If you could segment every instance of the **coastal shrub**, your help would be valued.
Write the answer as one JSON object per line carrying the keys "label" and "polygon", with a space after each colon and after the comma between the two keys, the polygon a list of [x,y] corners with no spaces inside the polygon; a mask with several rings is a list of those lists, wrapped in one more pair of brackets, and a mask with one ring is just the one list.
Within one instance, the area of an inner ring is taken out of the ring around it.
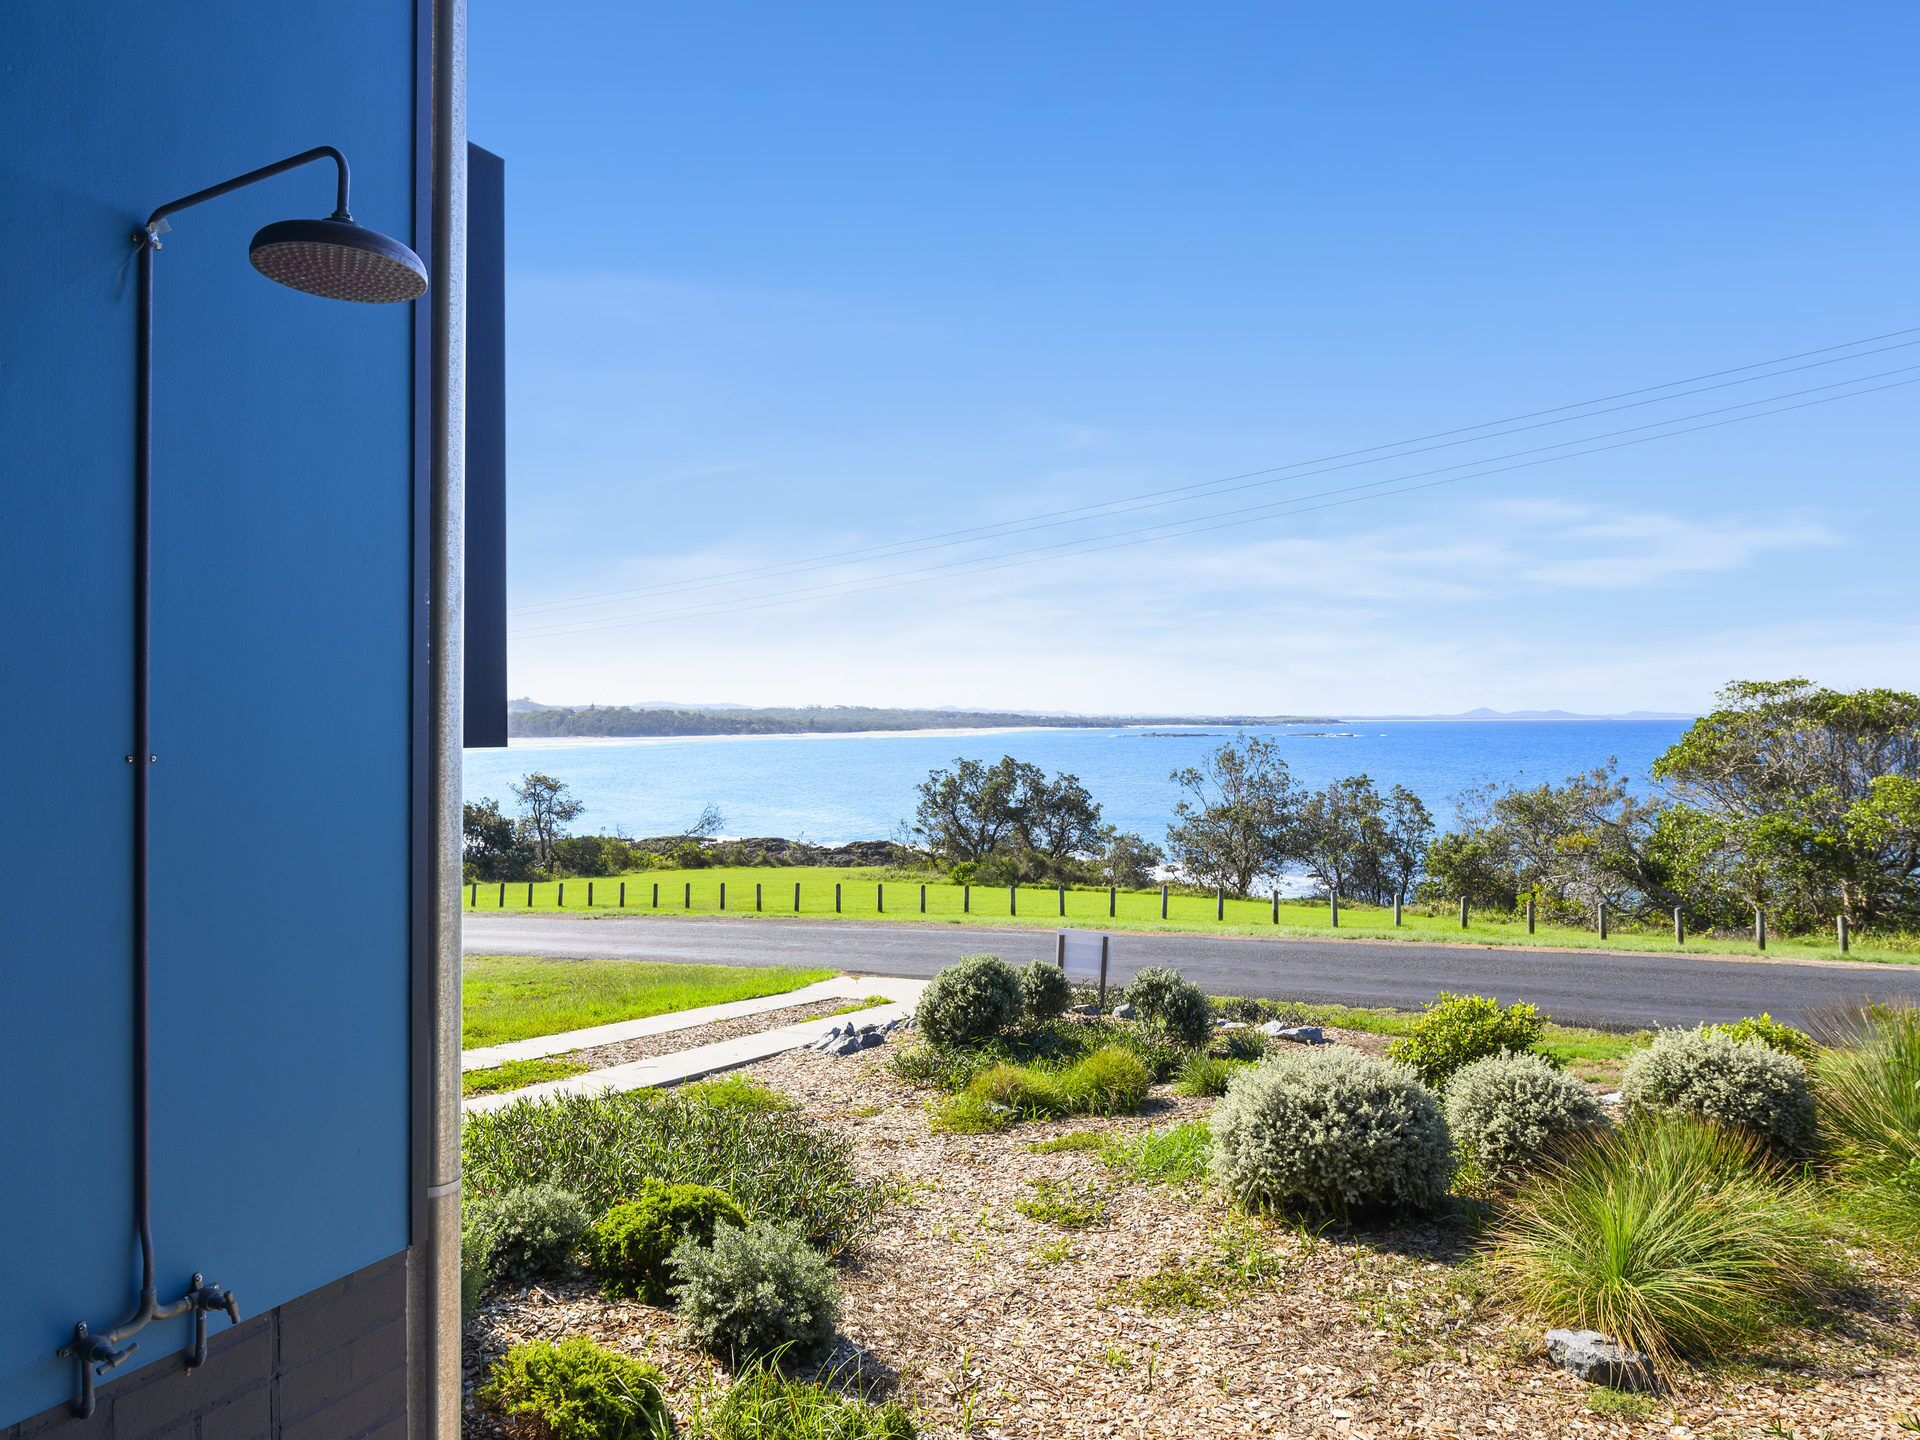
{"label": "coastal shrub", "polygon": [[1902,1242],[1920,1244],[1920,1009],[1882,1007],[1868,1013],[1845,1038],[1846,1043],[1824,1057],[1819,1076],[1821,1112],[1834,1168],[1852,1212],[1878,1231]]}
{"label": "coastal shrub", "polygon": [[648,1181],[635,1199],[614,1206],[593,1227],[589,1248],[589,1266],[610,1293],[635,1297],[657,1306],[667,1299],[670,1279],[668,1262],[677,1246],[686,1240],[711,1241],[718,1223],[745,1224],[747,1218],[733,1198],[721,1189],[705,1185]]}
{"label": "coastal shrub", "polygon": [[696,1409],[689,1429],[702,1440],[915,1440],[917,1430],[908,1411],[897,1401],[876,1403],[841,1394],[821,1383],[784,1378],[774,1363],[764,1359],[751,1364],[733,1381],[717,1404]]}
{"label": "coastal shrub", "polygon": [[530,1440],[662,1440],[672,1434],[672,1423],[662,1388],[663,1376],[657,1367],[575,1336],[555,1343],[533,1341],[516,1345],[492,1366],[488,1381],[475,1392],[480,1404],[501,1418],[510,1434]]}
{"label": "coastal shrub", "polygon": [[1498,1285],[1512,1303],[1549,1326],[1592,1329],[1664,1361],[1673,1356],[1717,1355],[1764,1339],[1777,1315],[1807,1291],[1821,1274],[1823,1245],[1813,1196],[1752,1135],[1685,1115],[1653,1114],[1621,1128],[1592,1130],[1563,1158],[1549,1161],[1515,1196],[1492,1240]]}
{"label": "coastal shrub", "polygon": [[471,1247],[488,1281],[522,1284],[567,1273],[587,1231],[589,1216],[579,1196],[550,1183],[517,1185],[499,1192],[480,1191],[467,1198],[462,1215],[462,1261]]}
{"label": "coastal shrub", "polygon": [[1243,1062],[1196,1052],[1189,1056],[1173,1086],[1175,1092],[1185,1096],[1198,1097],[1223,1095],[1233,1074],[1242,1067]]}
{"label": "coastal shrub", "polygon": [[793,1222],[829,1254],[847,1246],[878,1214],[887,1193],[884,1182],[858,1175],[850,1142],[795,1112],[765,1112],[695,1103],[668,1093],[637,1091],[616,1094],[563,1096],[539,1102],[525,1101],[466,1117],[462,1132],[462,1162],[468,1182],[481,1192],[546,1181],[576,1193],[595,1217],[640,1192],[647,1180],[715,1185],[726,1190],[748,1215]]}
{"label": "coastal shrub", "polygon": [[1024,992],[1019,974],[1008,964],[991,955],[968,956],[939,972],[926,986],[916,1009],[917,1028],[935,1045],[964,1046],[979,1044],[1018,1024],[1024,1008]]}
{"label": "coastal shrub", "polygon": [[1503,1009],[1495,999],[1441,992],[1411,1024],[1406,1034],[1388,1045],[1388,1057],[1410,1067],[1426,1085],[1439,1088],[1456,1072],[1474,1061],[1495,1054],[1526,1051],[1540,1039],[1545,1025],[1534,1005],[1517,1003]]}
{"label": "coastal shrub", "polygon": [[1195,1047],[1205,1044],[1212,1031],[1212,1010],[1203,991],[1184,979],[1177,971],[1166,967],[1148,966],[1139,971],[1126,987],[1126,1001],[1133,1006],[1139,1020],[1175,1044],[1186,1047]]}
{"label": "coastal shrub", "polygon": [[772,1355],[804,1363],[819,1359],[831,1343],[839,1311],[840,1291],[827,1263],[796,1227],[754,1221],[745,1227],[720,1224],[709,1244],[687,1239],[674,1251],[671,1262],[676,1277],[671,1293],[693,1343],[732,1364]]}
{"label": "coastal shrub", "polygon": [[1056,964],[1036,958],[1021,973],[1025,1020],[1030,1024],[1038,1024],[1057,1019],[1065,1013],[1071,1001],[1071,987],[1062,969]]}
{"label": "coastal shrub", "polygon": [[1218,1032],[1215,1043],[1215,1052],[1229,1059],[1244,1061],[1257,1060],[1265,1054],[1269,1047],[1268,1037],[1257,1030],[1251,1028]]}
{"label": "coastal shrub", "polygon": [[1438,1102],[1409,1070],[1342,1047],[1311,1047],[1284,1051],[1238,1073],[1210,1117],[1213,1176],[1231,1197],[1248,1208],[1340,1217],[1425,1211],[1445,1198],[1454,1165],[1453,1149]]}
{"label": "coastal shrub", "polygon": [[1591,1128],[1606,1123],[1603,1108],[1585,1087],[1539,1055],[1506,1053],[1482,1058],[1456,1071],[1444,1094],[1444,1111],[1450,1131],[1462,1157],[1478,1177],[1497,1187],[1516,1181],[1525,1170]]}
{"label": "coastal shrub", "polygon": [[1737,1021],[1710,1026],[1713,1030],[1739,1043],[1757,1043],[1792,1056],[1810,1066],[1817,1057],[1819,1048],[1811,1036],[1799,1029],[1774,1020],[1767,1012],[1757,1016],[1747,1017]]}
{"label": "coastal shrub", "polygon": [[1690,1114],[1723,1125],[1749,1129],[1784,1156],[1800,1156],[1811,1150],[1815,1136],[1815,1107],[1807,1070],[1799,1060],[1755,1042],[1741,1043],[1711,1029],[1665,1030],[1628,1062],[1622,1082],[1622,1095],[1629,1118],[1653,1113]]}

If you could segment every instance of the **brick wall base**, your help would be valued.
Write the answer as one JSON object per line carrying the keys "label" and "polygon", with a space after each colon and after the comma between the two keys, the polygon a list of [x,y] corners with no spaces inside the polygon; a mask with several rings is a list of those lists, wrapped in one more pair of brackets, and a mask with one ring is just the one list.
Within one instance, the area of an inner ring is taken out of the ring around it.
{"label": "brick wall base", "polygon": [[102,1382],[95,1414],[85,1422],[72,1418],[65,1404],[0,1431],[0,1440],[46,1440],[70,1436],[77,1440],[405,1440],[407,1395],[406,1340],[407,1252],[400,1253],[234,1327],[217,1328],[210,1339],[208,1364],[189,1374],[179,1357],[161,1360],[117,1382]]}

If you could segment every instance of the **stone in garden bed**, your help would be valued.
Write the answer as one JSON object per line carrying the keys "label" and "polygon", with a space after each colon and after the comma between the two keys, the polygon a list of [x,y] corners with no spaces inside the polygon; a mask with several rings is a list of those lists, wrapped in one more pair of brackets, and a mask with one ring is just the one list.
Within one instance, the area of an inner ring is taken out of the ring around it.
{"label": "stone in garden bed", "polygon": [[1642,1391],[1656,1389],[1657,1379],[1651,1359],[1645,1354],[1622,1347],[1598,1331],[1555,1329],[1548,1331],[1545,1338],[1549,1358],[1558,1367],[1583,1380],[1615,1390]]}

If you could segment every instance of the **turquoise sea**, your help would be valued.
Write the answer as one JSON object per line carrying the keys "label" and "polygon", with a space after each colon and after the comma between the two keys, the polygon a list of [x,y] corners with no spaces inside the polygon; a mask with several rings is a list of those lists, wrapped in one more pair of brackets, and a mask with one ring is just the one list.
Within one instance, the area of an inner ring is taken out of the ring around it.
{"label": "turquoise sea", "polygon": [[[1133,727],[694,739],[524,740],[502,750],[472,750],[465,755],[465,793],[469,801],[491,796],[512,809],[509,782],[534,769],[562,778],[587,805],[575,831],[655,835],[683,831],[708,803],[720,809],[728,836],[779,836],[827,844],[890,837],[913,809],[915,785],[933,768],[966,756],[991,762],[1005,755],[1077,775],[1101,804],[1107,821],[1161,841],[1180,793],[1169,772],[1200,763],[1208,751],[1237,732],[1231,727]],[[1248,730],[1275,739],[1297,779],[1311,786],[1365,771],[1381,786],[1401,783],[1423,797],[1443,825],[1453,816],[1453,797],[1488,780],[1504,785],[1558,781],[1614,757],[1634,782],[1644,786],[1647,768],[1686,728],[1682,720],[1344,721]]]}

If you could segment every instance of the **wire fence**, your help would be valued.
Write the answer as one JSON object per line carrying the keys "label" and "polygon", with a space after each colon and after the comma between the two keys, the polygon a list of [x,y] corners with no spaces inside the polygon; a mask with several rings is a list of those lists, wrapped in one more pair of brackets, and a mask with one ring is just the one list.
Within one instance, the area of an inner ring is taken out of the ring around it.
{"label": "wire fence", "polygon": [[[1543,925],[1534,897],[1524,897],[1512,910],[1474,909],[1464,897],[1455,909],[1426,903],[1356,904],[1336,896],[1318,902],[1284,898],[1277,889],[1259,899],[1162,885],[1156,890],[1056,885],[987,886],[944,882],[690,879],[680,875],[666,881],[630,876],[549,881],[467,882],[466,910],[530,913],[565,910],[730,915],[979,917],[1021,920],[1164,922],[1170,925],[1296,926],[1316,910],[1331,930],[1351,926],[1404,928],[1411,917],[1425,931],[1441,919],[1470,934],[1477,928],[1538,935]],[[1545,922],[1554,933],[1589,933],[1604,943],[1622,932],[1645,937],[1668,933],[1640,917],[1623,917],[1602,901],[1579,923],[1558,915]],[[1725,930],[1700,933],[1690,930],[1683,907],[1671,913],[1671,943],[1677,947],[1709,937],[1722,946],[1731,938]],[[1758,952],[1769,948],[1768,915],[1756,906],[1748,938]],[[1854,938],[1843,916],[1835,924],[1834,945],[1848,954]]]}

